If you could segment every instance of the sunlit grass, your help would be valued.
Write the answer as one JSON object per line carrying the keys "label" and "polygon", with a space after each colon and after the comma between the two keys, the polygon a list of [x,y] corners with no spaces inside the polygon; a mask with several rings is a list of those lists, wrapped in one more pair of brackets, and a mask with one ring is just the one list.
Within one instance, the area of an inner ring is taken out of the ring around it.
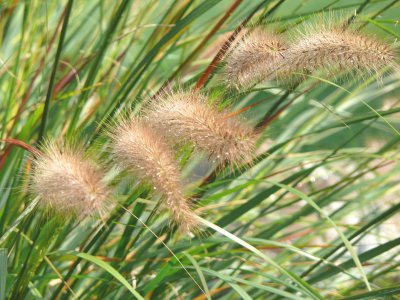
{"label": "sunlit grass", "polygon": [[[283,32],[295,29],[318,12],[336,11],[353,22],[351,26],[373,34],[391,44],[399,37],[400,2],[390,0],[360,0],[190,1],[92,1],[66,0],[62,1],[1,1],[0,36],[0,236],[0,299],[222,299],[398,299],[399,209],[398,121],[400,84],[399,73],[384,73],[381,83],[373,76],[361,79],[351,76],[336,79],[310,75],[293,89],[287,89],[273,82],[262,83],[247,91],[237,92],[226,88],[222,76],[223,60],[214,59],[226,40],[241,24],[262,25]],[[115,167],[109,156],[105,126],[127,107],[138,114],[146,101],[167,85],[201,89],[220,107],[231,106],[232,116],[242,117],[251,124],[263,128],[256,156],[251,163],[232,168],[219,166],[188,146],[176,151],[186,192],[193,197],[202,227],[201,233],[191,237],[182,235],[164,211],[158,197],[153,195],[149,188]],[[37,199],[26,191],[32,166],[31,150],[38,147],[45,136],[59,141],[76,139],[105,166],[116,205],[105,217],[79,222],[75,219],[61,218],[37,207]]]}

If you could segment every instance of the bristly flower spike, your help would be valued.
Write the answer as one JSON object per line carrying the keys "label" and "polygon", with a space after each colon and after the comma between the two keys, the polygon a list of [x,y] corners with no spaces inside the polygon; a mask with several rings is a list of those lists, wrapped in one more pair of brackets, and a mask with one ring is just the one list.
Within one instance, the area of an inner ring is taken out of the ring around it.
{"label": "bristly flower spike", "polygon": [[276,73],[279,68],[281,62],[284,57],[282,53],[288,48],[285,41],[278,35],[261,28],[255,28],[245,35],[237,44],[228,55],[226,59],[225,76],[228,86],[234,87],[238,89],[243,88],[248,88],[264,80],[273,79],[278,75]]}
{"label": "bristly flower spike", "polygon": [[152,128],[147,125],[145,120],[141,120],[129,113],[110,126],[109,135],[111,138],[111,151],[117,163],[121,166],[133,172],[139,180],[150,183],[154,187],[154,192],[160,195],[164,201],[165,206],[169,211],[173,219],[182,233],[189,234],[197,231],[199,225],[194,213],[190,207],[189,201],[184,197],[181,186],[179,168],[174,158],[174,154],[162,137],[155,132]]}
{"label": "bristly flower spike", "polygon": [[233,166],[248,162],[253,157],[254,153],[257,136],[251,126],[233,117],[228,117],[228,111],[219,111],[215,106],[208,103],[207,97],[196,91],[189,91],[187,92],[165,92],[154,99],[145,113],[145,117],[155,130],[159,132],[166,138],[177,144],[182,143],[193,143],[196,148],[209,154],[211,158],[219,163]]}
{"label": "bristly flower spike", "polygon": [[36,155],[33,161],[33,167],[30,176],[30,181],[29,188],[31,193],[38,198],[41,205],[57,213],[62,217],[75,216],[81,220],[87,217],[92,217],[98,214],[101,216],[106,210],[109,205],[109,198],[110,192],[104,180],[104,174],[97,164],[88,158],[84,153],[83,148],[78,145],[64,144],[60,144],[53,141],[46,141],[41,149],[42,154]]}
{"label": "bristly flower spike", "polygon": [[323,71],[328,72],[333,76],[340,72],[348,73],[355,72],[357,76],[372,75],[377,75],[381,69],[396,67],[395,58],[395,52],[392,46],[360,32],[330,24],[313,28],[313,27],[308,28],[305,33],[300,33],[300,37],[296,39],[284,54],[285,58],[282,69],[291,73],[309,73],[317,71]]}

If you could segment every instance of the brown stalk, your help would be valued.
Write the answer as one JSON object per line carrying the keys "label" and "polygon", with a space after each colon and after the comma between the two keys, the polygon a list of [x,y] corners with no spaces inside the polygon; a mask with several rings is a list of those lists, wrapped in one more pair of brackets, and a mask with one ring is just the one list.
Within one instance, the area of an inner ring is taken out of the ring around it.
{"label": "brown stalk", "polygon": [[44,66],[44,63],[46,59],[47,55],[50,51],[55,41],[61,25],[66,13],[66,9],[65,8],[59,20],[55,30],[52,37],[51,38],[48,46],[46,50],[46,53],[42,58],[39,64],[39,66],[35,72],[33,77],[30,83],[28,88],[23,97],[13,122],[12,125],[7,134],[7,136],[10,135],[18,120],[25,106],[29,99],[33,89],[34,84],[36,80],[40,74]]}
{"label": "brown stalk", "polygon": [[226,119],[237,116],[238,115],[258,105],[262,103],[262,101],[258,101],[258,102],[251,104],[248,105],[242,108],[225,115],[225,119]]}
{"label": "brown stalk", "polygon": [[[13,146],[17,146],[23,149],[28,151],[34,155],[37,156],[43,156],[43,153],[36,148],[20,140],[12,138],[8,138],[0,140],[2,142],[10,144],[10,145],[8,148],[12,149]],[[0,168],[4,163],[4,162],[1,157],[0,160]]]}
{"label": "brown stalk", "polygon": [[79,72],[85,68],[94,56],[92,56],[83,61],[81,65],[76,69],[73,69],[69,72],[55,84],[53,91],[53,97],[55,96],[73,80]]}
{"label": "brown stalk", "polygon": [[[10,128],[7,133],[7,136],[9,136],[17,123],[29,99],[33,89],[34,84],[36,80],[40,74],[44,66],[44,63],[46,59],[47,55],[51,49],[54,43],[58,33],[61,25],[66,13],[66,9],[65,8],[59,20],[53,35],[48,46],[46,50],[46,54],[42,58],[36,71],[30,83],[28,88],[23,97],[16,114],[13,118],[13,122]],[[8,156],[11,152],[13,145],[10,145],[5,148],[4,153],[0,157],[0,169],[2,168]]]}
{"label": "brown stalk", "polygon": [[[219,51],[204,72],[198,81],[195,87],[196,89],[200,89],[205,86],[211,75],[215,69],[221,61],[229,49],[240,33],[255,14],[268,0],[265,0],[260,3],[241,23],[234,31],[224,44],[221,47]],[[259,22],[268,16],[280,6],[285,0],[281,0],[265,14],[260,18]]]}
{"label": "brown stalk", "polygon": [[16,7],[19,1],[20,0],[13,0],[13,4],[12,2],[8,7],[4,7],[1,12],[1,17],[3,18],[4,15],[7,14],[10,16],[12,14]]}
{"label": "brown stalk", "polygon": [[295,98],[291,100],[270,117],[264,119],[257,127],[257,132],[261,132],[274,120],[283,112],[293,103],[296,98]]}
{"label": "brown stalk", "polygon": [[[308,92],[316,86],[319,82],[315,82],[317,83],[312,84],[309,88],[302,92],[291,100],[276,112],[274,113],[275,110],[279,108],[280,104],[285,100],[286,100],[290,93],[290,91],[286,91],[270,110],[265,115],[263,119],[256,125],[256,131],[260,133],[261,132],[274,120],[298,98]],[[295,86],[294,89],[296,88]]]}
{"label": "brown stalk", "polygon": [[223,16],[200,43],[193,51],[178,68],[168,79],[161,87],[155,95],[156,96],[168,86],[180,71],[186,67],[188,63],[192,60],[205,45],[208,41],[219,29],[223,24],[231,15],[241,3],[243,1],[241,0],[236,0],[232,5],[225,13]]}

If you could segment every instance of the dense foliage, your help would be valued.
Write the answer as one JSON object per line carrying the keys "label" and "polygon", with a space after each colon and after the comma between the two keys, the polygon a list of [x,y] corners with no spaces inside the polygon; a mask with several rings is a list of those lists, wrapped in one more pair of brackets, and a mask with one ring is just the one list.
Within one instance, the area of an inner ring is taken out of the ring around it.
{"label": "dense foliage", "polygon": [[[399,0],[147,0],[92,0],[34,1],[2,0],[0,4],[0,42],[0,299],[380,299],[399,299],[399,192],[398,175],[400,73],[397,68],[400,6]],[[206,99],[193,109],[178,101],[174,105],[172,91],[195,95],[199,89]],[[162,137],[151,138],[145,127],[153,125],[164,132]],[[256,145],[242,144],[239,152],[228,152],[238,146],[237,137],[244,141],[257,137]],[[121,125],[121,115],[127,110],[136,123]],[[169,133],[180,141],[176,144],[163,144]],[[179,211],[183,206],[185,214],[195,213],[189,224]],[[260,55],[272,43],[279,51]],[[71,179],[85,183],[69,189]],[[163,157],[155,163],[153,147],[161,150],[155,157]],[[253,60],[244,70],[248,52]],[[157,184],[158,172],[162,172],[163,184]],[[195,121],[206,115],[201,128]],[[96,162],[97,166],[87,163],[86,158]],[[145,138],[135,136],[141,129]],[[50,202],[50,209],[42,205],[44,201]],[[181,183],[183,191],[174,192]]]}

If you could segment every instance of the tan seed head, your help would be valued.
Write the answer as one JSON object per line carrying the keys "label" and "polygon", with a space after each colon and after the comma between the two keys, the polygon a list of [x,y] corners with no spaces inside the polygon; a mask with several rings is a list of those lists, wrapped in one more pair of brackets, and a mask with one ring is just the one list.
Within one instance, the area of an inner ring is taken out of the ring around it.
{"label": "tan seed head", "polygon": [[134,116],[128,115],[119,119],[110,130],[109,134],[111,138],[111,150],[116,161],[123,167],[133,172],[140,181],[148,182],[153,186],[154,192],[160,195],[163,199],[166,207],[182,232],[188,234],[198,229],[198,223],[193,212],[191,210],[188,200],[184,197],[181,186],[179,169],[172,152],[167,143],[152,128],[147,125],[145,121],[137,118]]}
{"label": "tan seed head", "polygon": [[165,93],[154,100],[146,113],[146,118],[153,127],[164,136],[175,143],[188,142],[192,142],[198,149],[207,152],[213,160],[231,165],[237,165],[241,163],[246,162],[253,157],[256,139],[256,135],[251,127],[237,119],[227,117],[228,113],[225,111],[220,111],[215,107],[207,102],[207,98],[196,91],[190,92]]}
{"label": "tan seed head", "polygon": [[31,193],[39,198],[42,205],[51,209],[63,216],[73,215],[82,219],[88,216],[93,216],[98,213],[102,214],[106,208],[109,191],[103,180],[103,174],[99,167],[92,161],[85,157],[83,149],[78,146],[64,145],[60,145],[49,140],[42,149],[43,155],[38,155],[33,161],[33,165],[32,172],[30,176],[30,189]]}

